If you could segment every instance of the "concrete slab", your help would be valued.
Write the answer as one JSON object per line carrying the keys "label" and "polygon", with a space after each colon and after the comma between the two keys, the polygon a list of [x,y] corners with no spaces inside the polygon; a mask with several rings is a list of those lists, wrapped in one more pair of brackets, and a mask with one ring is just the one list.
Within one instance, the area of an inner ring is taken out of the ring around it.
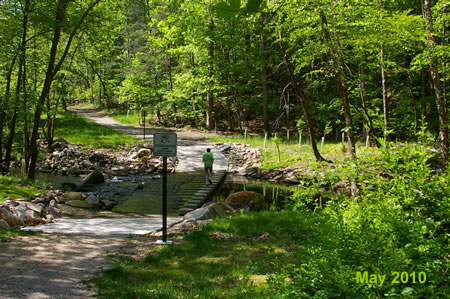
{"label": "concrete slab", "polygon": [[[35,226],[26,227],[21,230],[29,231],[40,231],[48,233],[64,233],[68,234],[75,233],[87,234],[106,235],[143,235],[162,228],[162,216],[151,216],[153,217],[139,218],[101,218],[79,219],[65,219],[57,220],[53,223],[51,223]],[[183,217],[168,217],[167,222],[168,226],[174,223],[181,221]]]}

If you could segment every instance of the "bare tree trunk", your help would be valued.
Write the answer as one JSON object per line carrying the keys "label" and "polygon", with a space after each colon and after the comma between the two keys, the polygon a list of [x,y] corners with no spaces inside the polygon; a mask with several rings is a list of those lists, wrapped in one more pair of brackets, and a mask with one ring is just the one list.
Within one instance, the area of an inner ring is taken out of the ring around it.
{"label": "bare tree trunk", "polygon": [[265,15],[263,12],[260,17],[261,31],[261,75],[263,91],[263,113],[264,131],[268,133],[270,133],[270,124],[268,110],[268,101],[267,78],[267,74],[265,46],[265,36],[264,31],[265,19]]}
{"label": "bare tree trunk", "polygon": [[344,66],[339,59],[335,58],[335,55],[330,43],[330,36],[326,27],[327,25],[327,20],[325,14],[322,12],[320,12],[323,37],[329,60],[338,67],[331,66],[333,72],[336,79],[337,90],[341,99],[344,110],[344,115],[347,133],[348,150],[349,154],[353,159],[356,158],[356,154],[355,145],[353,139],[353,129],[350,105],[347,93],[347,89],[343,75],[343,70]]}
{"label": "bare tree trunk", "polygon": [[387,93],[385,76],[384,59],[384,48],[382,44],[381,46],[380,55],[381,63],[381,67],[382,87],[383,109],[384,121],[384,131],[383,129],[384,143],[386,147],[387,138],[388,126],[388,116],[387,97]]}
{"label": "bare tree trunk", "polygon": [[[207,97],[206,122],[206,126],[208,130],[212,130],[214,127],[214,96],[212,90],[212,78],[214,73],[213,70],[214,49],[214,45],[211,39],[208,43],[208,61],[209,59],[208,66],[208,86]],[[208,30],[212,36],[214,29],[214,24],[211,15],[208,21]]]}
{"label": "bare tree trunk", "polygon": [[14,56],[11,62],[11,64],[8,70],[6,77],[5,95],[3,101],[1,102],[0,119],[0,165],[3,161],[3,131],[6,120],[6,116],[8,109],[10,98],[11,80],[12,74],[19,52],[20,51],[17,51]]}
{"label": "bare tree trunk", "polygon": [[314,130],[312,126],[312,120],[309,113],[304,96],[303,96],[301,88],[295,77],[294,71],[290,61],[287,56],[283,41],[283,36],[281,30],[279,32],[279,44],[283,55],[284,61],[288,70],[289,75],[292,82],[294,91],[296,95],[300,101],[303,111],[305,117],[305,121],[308,128],[309,133],[312,147],[314,155],[317,161],[325,161],[330,162],[324,158],[320,153],[317,148],[317,144],[316,143],[314,134]]}
{"label": "bare tree trunk", "polygon": [[432,22],[431,5],[430,0],[425,0],[424,5],[424,15],[426,22],[427,38],[427,42],[430,52],[430,65],[429,67],[433,82],[437,109],[439,118],[440,139],[441,143],[442,151],[442,162],[444,169],[448,161],[448,133],[446,125],[447,121],[447,110],[445,106],[444,95],[443,97],[441,86],[439,74],[437,67],[437,61],[435,52],[435,48],[436,44],[434,39]]}
{"label": "bare tree trunk", "polygon": [[360,71],[359,82],[360,88],[361,102],[363,110],[362,119],[362,140],[367,140],[365,139],[369,136],[368,123],[367,125],[368,120],[366,120],[365,110],[366,112],[367,110],[367,88],[365,78],[366,72],[365,68],[363,64],[361,64],[360,67]]}
{"label": "bare tree trunk", "polygon": [[38,153],[38,145],[37,145],[39,126],[43,106],[48,95],[50,93],[51,85],[55,76],[61,68],[70,49],[74,37],[80,27],[90,12],[101,0],[94,0],[85,11],[78,22],[74,26],[68,38],[65,48],[61,57],[56,64],[56,56],[61,35],[61,31],[68,4],[73,0],[58,0],[55,18],[55,25],[53,33],[52,43],[45,79],[36,109],[35,109],[33,126],[30,143],[30,161],[28,173],[28,178],[33,180],[35,177]]}

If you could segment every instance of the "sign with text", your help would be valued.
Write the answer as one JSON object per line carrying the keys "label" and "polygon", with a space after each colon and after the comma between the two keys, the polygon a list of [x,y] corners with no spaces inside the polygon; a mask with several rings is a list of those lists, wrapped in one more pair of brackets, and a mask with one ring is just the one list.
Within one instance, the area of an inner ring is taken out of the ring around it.
{"label": "sign with text", "polygon": [[155,156],[172,157],[177,155],[177,137],[176,133],[154,133],[153,138],[153,155]]}

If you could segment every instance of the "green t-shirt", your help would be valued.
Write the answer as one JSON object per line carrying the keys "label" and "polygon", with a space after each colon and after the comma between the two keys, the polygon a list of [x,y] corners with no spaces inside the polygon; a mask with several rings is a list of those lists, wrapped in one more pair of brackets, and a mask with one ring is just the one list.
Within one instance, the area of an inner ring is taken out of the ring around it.
{"label": "green t-shirt", "polygon": [[203,160],[205,168],[206,167],[211,167],[213,166],[214,158],[212,153],[210,152],[206,152],[203,156]]}

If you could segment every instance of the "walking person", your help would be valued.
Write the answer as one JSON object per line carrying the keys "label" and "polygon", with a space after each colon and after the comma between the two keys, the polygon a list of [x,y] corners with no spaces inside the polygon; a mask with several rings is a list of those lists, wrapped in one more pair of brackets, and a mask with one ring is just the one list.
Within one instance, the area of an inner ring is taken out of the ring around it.
{"label": "walking person", "polygon": [[212,184],[211,178],[212,176],[212,170],[214,161],[214,157],[212,153],[210,148],[207,148],[206,153],[204,153],[202,158],[204,165],[204,169],[206,176],[206,184]]}

